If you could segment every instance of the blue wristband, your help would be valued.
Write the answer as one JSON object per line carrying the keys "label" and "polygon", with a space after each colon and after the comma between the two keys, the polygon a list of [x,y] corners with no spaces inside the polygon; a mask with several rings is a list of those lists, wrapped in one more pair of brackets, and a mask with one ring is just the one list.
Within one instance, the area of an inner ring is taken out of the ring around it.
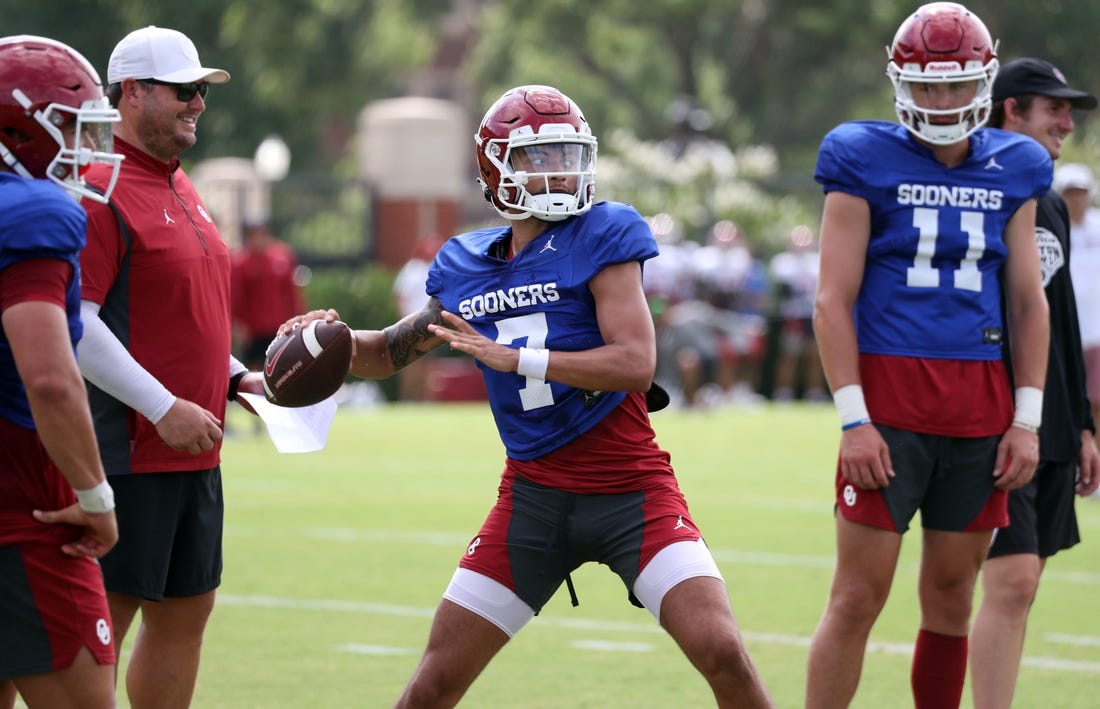
{"label": "blue wristband", "polygon": [[871,418],[864,418],[859,420],[848,423],[841,426],[841,430],[845,431],[864,425],[872,423]]}

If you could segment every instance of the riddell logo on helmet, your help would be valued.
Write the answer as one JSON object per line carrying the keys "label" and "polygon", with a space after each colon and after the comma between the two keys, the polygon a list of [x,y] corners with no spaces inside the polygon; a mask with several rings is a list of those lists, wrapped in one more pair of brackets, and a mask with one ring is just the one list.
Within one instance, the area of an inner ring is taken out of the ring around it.
{"label": "riddell logo on helmet", "polygon": [[925,72],[937,72],[960,71],[962,67],[956,61],[944,62],[929,62],[925,67]]}

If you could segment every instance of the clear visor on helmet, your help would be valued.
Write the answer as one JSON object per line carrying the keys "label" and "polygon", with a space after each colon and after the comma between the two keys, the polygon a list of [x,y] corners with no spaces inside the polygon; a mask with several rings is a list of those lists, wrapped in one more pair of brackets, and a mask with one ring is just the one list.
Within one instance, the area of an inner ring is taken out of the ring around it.
{"label": "clear visor on helmet", "polygon": [[575,177],[580,174],[591,172],[594,154],[592,146],[578,143],[545,143],[523,147],[513,148],[508,157],[508,165],[513,173],[526,173],[530,176],[547,177]]}

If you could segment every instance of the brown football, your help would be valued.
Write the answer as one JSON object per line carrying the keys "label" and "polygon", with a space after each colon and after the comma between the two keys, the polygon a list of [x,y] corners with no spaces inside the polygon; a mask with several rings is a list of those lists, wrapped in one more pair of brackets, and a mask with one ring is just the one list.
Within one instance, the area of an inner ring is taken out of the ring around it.
{"label": "brown football", "polygon": [[314,320],[303,326],[296,326],[287,333],[277,336],[267,348],[263,373],[266,398],[272,403],[285,407],[300,407],[315,404],[329,397],[339,389],[350,369],[352,354],[352,332],[346,324],[339,321],[329,322]]}

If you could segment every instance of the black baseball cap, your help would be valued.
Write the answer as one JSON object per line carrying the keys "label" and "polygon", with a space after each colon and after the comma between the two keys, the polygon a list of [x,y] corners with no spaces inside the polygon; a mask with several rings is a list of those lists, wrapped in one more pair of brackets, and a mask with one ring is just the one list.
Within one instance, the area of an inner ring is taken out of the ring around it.
{"label": "black baseball cap", "polygon": [[1097,98],[1086,92],[1070,88],[1063,73],[1051,63],[1037,58],[1021,58],[1010,61],[1001,66],[996,76],[992,90],[992,100],[996,102],[1003,101],[1008,98],[1032,94],[1068,99],[1074,109],[1094,110],[1098,104]]}

